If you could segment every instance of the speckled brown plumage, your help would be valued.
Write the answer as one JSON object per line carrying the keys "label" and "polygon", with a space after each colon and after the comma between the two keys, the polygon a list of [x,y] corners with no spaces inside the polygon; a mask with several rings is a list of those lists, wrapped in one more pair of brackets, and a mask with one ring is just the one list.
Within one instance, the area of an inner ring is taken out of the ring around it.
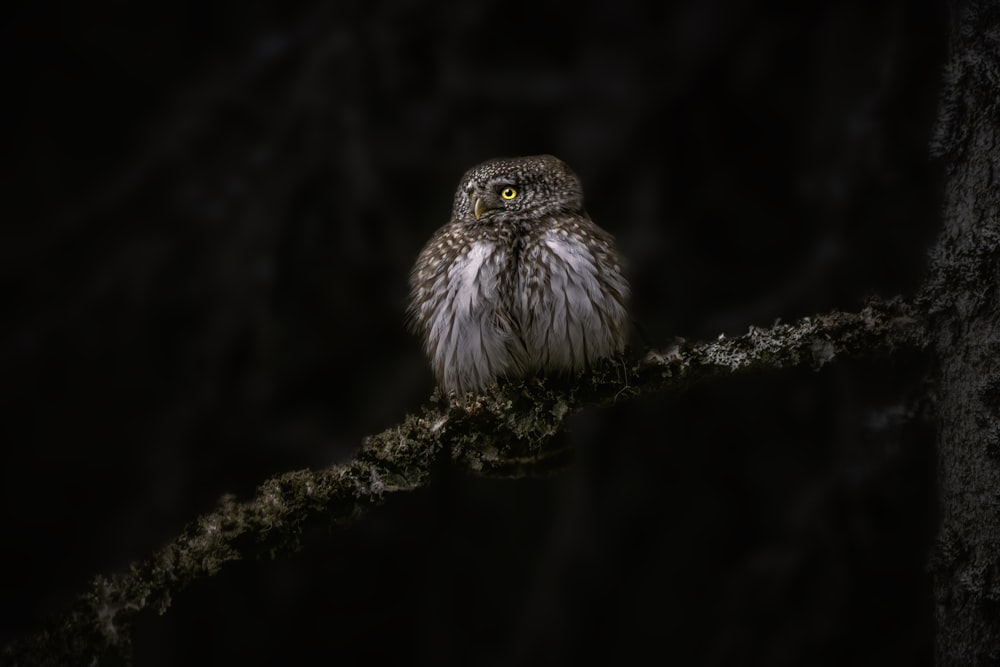
{"label": "speckled brown plumage", "polygon": [[585,211],[579,179],[563,162],[549,155],[487,161],[466,172],[455,194],[451,221],[435,233],[420,254],[410,276],[411,298],[408,313],[413,330],[420,334],[437,380],[445,391],[478,391],[501,377],[520,377],[531,373],[581,370],[596,359],[621,351],[627,335],[629,289],[612,236],[592,222]]}

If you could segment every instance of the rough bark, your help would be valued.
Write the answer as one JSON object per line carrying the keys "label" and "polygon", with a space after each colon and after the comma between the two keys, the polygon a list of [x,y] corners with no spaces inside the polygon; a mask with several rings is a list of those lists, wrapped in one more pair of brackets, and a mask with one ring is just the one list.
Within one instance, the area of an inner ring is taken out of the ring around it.
{"label": "rough bark", "polygon": [[939,481],[942,522],[932,565],[934,575],[938,627],[936,656],[938,665],[1000,665],[1000,287],[1000,93],[1000,6],[992,2],[955,3],[950,58],[945,70],[938,132],[933,148],[944,160],[946,172],[944,228],[933,254],[932,274],[924,292],[934,318],[934,343],[940,363]]}
{"label": "rough bark", "polygon": [[149,559],[133,564],[127,573],[97,577],[67,612],[39,634],[7,647],[0,657],[9,664],[129,664],[131,660],[131,626],[134,615],[146,609],[165,613],[173,597],[193,582],[213,575],[232,561],[273,557],[298,550],[303,527],[308,522],[346,523],[392,494],[414,490],[429,483],[442,458],[482,475],[520,477],[548,472],[564,463],[569,453],[556,435],[563,430],[568,416],[588,405],[609,404],[659,392],[682,390],[694,383],[734,374],[807,366],[818,370],[839,356],[861,356],[924,348],[928,341],[924,324],[909,304],[872,302],[859,313],[832,313],[766,329],[753,328],[744,336],[693,345],[680,345],[661,353],[651,353],[639,361],[618,360],[574,378],[538,379],[508,384],[479,395],[452,400],[448,407],[427,407],[422,414],[409,416],[399,425],[367,439],[353,461],[319,471],[304,470],[285,473],[263,483],[252,500],[241,504],[225,496],[217,510],[193,522],[182,535]]}

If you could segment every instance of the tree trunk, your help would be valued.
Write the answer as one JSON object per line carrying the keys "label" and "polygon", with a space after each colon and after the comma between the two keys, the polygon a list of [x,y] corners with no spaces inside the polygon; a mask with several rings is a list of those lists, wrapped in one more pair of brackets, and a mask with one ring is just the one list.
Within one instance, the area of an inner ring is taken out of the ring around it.
{"label": "tree trunk", "polygon": [[932,563],[938,626],[936,656],[938,665],[1000,665],[1000,274],[1000,65],[1000,4],[993,2],[956,2],[953,14],[950,56],[944,75],[938,132],[933,148],[945,161],[944,231],[933,253],[932,272],[925,294],[935,317],[935,346],[941,363],[938,448],[942,523]]}

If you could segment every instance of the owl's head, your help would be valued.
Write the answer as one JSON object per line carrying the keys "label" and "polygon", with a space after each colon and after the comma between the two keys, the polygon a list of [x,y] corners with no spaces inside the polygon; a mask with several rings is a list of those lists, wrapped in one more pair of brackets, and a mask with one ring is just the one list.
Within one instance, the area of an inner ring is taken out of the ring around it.
{"label": "owl's head", "polygon": [[583,213],[583,196],[579,179],[565,163],[550,154],[524,157],[492,159],[472,168],[464,175],[455,196],[452,219],[466,222],[486,224],[511,220],[533,219],[560,213]]}

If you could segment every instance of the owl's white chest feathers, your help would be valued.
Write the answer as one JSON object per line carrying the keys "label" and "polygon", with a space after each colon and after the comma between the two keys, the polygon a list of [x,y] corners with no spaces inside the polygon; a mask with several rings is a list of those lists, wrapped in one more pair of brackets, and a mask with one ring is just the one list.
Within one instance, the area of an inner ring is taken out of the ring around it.
{"label": "owl's white chest feathers", "polygon": [[510,373],[522,365],[513,355],[512,349],[517,347],[502,300],[499,275],[507,260],[506,252],[488,241],[475,241],[466,253],[459,255],[451,265],[443,267],[434,290],[443,295],[439,302],[424,304],[433,311],[426,340],[429,356],[436,361],[436,370],[443,387],[464,391],[486,386],[498,376]]}
{"label": "owl's white chest feathers", "polygon": [[474,242],[467,253],[459,255],[439,276],[442,300],[425,306],[437,312],[430,320],[427,342],[429,357],[438,361],[436,370],[443,386],[461,391],[483,387],[499,376],[518,376],[532,370],[579,370],[595,359],[618,351],[623,348],[628,287],[617,266],[610,276],[601,274],[594,254],[580,236],[552,229],[524,245],[516,257],[487,239]]}
{"label": "owl's white chest feathers", "polygon": [[628,286],[617,265],[601,268],[592,248],[594,239],[588,244],[583,236],[584,232],[575,233],[560,229],[547,231],[536,246],[528,248],[519,270],[521,276],[522,334],[534,368],[549,368],[579,370],[595,359],[613,354],[624,347],[627,318],[625,303],[628,297]]}

